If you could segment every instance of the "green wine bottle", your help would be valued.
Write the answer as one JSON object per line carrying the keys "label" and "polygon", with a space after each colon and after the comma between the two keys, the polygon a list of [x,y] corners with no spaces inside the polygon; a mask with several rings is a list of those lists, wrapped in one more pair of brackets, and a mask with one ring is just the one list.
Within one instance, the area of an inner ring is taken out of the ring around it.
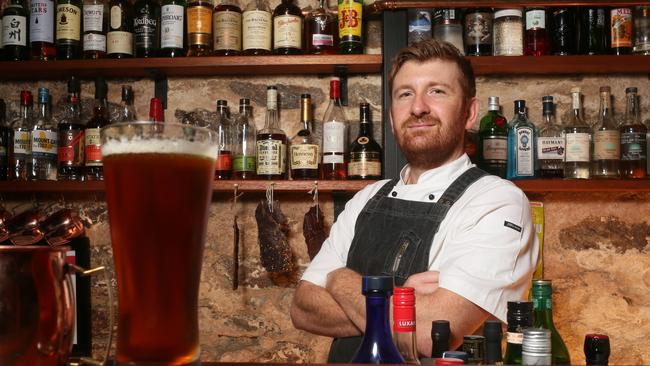
{"label": "green wine bottle", "polygon": [[522,365],[522,351],[523,333],[524,329],[533,326],[533,303],[525,301],[514,301],[512,302],[508,302],[507,320],[508,326],[506,340],[507,341],[505,354],[503,362],[504,365]]}
{"label": "green wine bottle", "polygon": [[532,297],[534,308],[534,326],[541,328],[548,329],[551,333],[552,361],[552,365],[571,365],[570,356],[567,348],[561,336],[555,327],[553,322],[552,311],[552,288],[550,280],[533,280],[532,285]]}

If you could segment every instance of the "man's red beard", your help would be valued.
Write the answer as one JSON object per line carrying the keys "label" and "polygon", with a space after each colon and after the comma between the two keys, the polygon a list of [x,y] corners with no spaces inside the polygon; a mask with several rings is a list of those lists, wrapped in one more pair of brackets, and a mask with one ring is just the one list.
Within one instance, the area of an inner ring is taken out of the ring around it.
{"label": "man's red beard", "polygon": [[[408,162],[412,165],[423,168],[431,168],[439,166],[448,161],[458,150],[458,146],[463,145],[464,125],[460,120],[455,121],[451,127],[445,128],[438,119],[428,116],[424,116],[420,118],[410,116],[401,126],[396,136],[396,140]],[[415,130],[409,129],[409,125],[426,124],[426,128]]]}

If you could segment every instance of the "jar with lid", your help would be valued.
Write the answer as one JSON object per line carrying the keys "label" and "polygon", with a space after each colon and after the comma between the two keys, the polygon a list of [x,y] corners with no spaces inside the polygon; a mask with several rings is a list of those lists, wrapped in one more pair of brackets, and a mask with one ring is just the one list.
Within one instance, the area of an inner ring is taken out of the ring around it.
{"label": "jar with lid", "polygon": [[636,6],[634,9],[634,42],[633,51],[635,54],[650,55],[650,6]]}
{"label": "jar with lid", "polygon": [[503,9],[495,12],[494,17],[494,28],[493,35],[494,39],[493,43],[494,56],[519,56],[523,55],[523,34],[522,9]]}
{"label": "jar with lid", "polygon": [[462,55],[464,53],[463,37],[462,26],[460,20],[460,15],[458,9],[436,9],[434,15],[434,20],[433,37],[438,40],[450,43],[456,47]]}

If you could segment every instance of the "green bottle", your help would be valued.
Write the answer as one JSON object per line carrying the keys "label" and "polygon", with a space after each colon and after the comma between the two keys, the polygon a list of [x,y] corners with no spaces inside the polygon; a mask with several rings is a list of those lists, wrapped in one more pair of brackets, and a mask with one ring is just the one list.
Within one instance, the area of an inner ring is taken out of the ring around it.
{"label": "green bottle", "polygon": [[508,327],[506,337],[507,344],[503,363],[505,365],[522,365],[522,346],[524,329],[532,327],[533,323],[533,303],[526,301],[512,301],[507,303],[507,319]]}
{"label": "green bottle", "polygon": [[533,280],[532,285],[532,298],[534,306],[534,326],[541,328],[548,329],[551,333],[552,361],[552,365],[571,365],[569,352],[561,336],[553,324],[552,311],[552,286],[550,280]]}
{"label": "green bottle", "polygon": [[488,99],[488,112],[480,119],[479,136],[479,167],[489,173],[498,176],[502,178],[506,178],[507,161],[507,148],[508,128],[507,119],[500,113],[499,97],[491,96]]}

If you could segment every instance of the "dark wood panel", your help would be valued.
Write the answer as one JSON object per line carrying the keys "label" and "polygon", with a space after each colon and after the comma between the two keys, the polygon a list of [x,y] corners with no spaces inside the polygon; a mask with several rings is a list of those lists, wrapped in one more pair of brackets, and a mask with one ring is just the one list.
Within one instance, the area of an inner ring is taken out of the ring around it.
{"label": "dark wood panel", "polygon": [[374,2],[369,8],[370,12],[378,12],[386,10],[413,8],[434,8],[438,7],[451,8],[482,7],[502,8],[521,7],[544,6],[614,6],[647,5],[648,1],[610,0],[584,0],[580,1],[562,0],[525,0],[521,1],[511,0],[458,0],[454,1],[436,0],[382,0]]}

